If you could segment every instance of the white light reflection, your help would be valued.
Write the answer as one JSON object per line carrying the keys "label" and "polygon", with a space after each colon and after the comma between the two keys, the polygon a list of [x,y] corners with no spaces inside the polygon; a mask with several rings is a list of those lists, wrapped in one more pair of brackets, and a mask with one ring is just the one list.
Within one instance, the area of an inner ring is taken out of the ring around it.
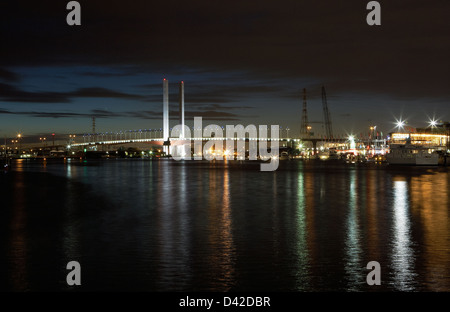
{"label": "white light reflection", "polygon": [[66,166],[67,178],[71,179],[72,177],[72,167],[70,157],[67,161]]}
{"label": "white light reflection", "polygon": [[307,235],[306,205],[306,194],[303,168],[300,168],[297,180],[297,211],[295,215],[297,227],[296,229],[297,239],[297,248],[296,252],[298,261],[296,267],[296,291],[304,291],[308,290],[310,286],[309,273],[309,253]]}
{"label": "white light reflection", "polygon": [[[179,241],[177,245],[179,249],[180,259],[188,259],[192,256],[190,254],[189,229],[189,225],[191,221],[189,215],[188,206],[188,192],[187,187],[189,182],[186,165],[184,164],[178,168],[179,172],[178,186],[179,192],[179,198],[177,207],[179,212],[176,212],[179,229]],[[184,273],[183,282],[191,279],[192,275],[187,261],[180,260],[180,267],[183,268]]]}
{"label": "white light reflection", "polygon": [[230,199],[230,184],[229,171],[227,167],[224,171],[223,182],[223,186],[222,209],[220,218],[221,224],[220,229],[220,233],[222,244],[221,249],[224,251],[221,255],[221,259],[220,263],[222,278],[224,283],[227,284],[223,289],[229,292],[232,282],[235,278],[235,250],[232,231],[232,221]]}
{"label": "white light reflection", "polygon": [[[81,226],[79,222],[74,221],[74,215],[77,210],[77,206],[79,203],[79,199],[78,194],[74,187],[74,184],[69,181],[65,184],[66,190],[65,201],[65,205],[63,221],[64,222],[63,231],[63,248],[64,256],[67,261],[74,261],[72,260],[80,261],[81,257],[81,246],[80,240]],[[72,167],[69,161],[66,168],[67,178],[72,179]]]}
{"label": "white light reflection", "polygon": [[393,227],[394,237],[392,255],[392,264],[394,271],[394,285],[398,290],[405,291],[410,291],[415,289],[410,283],[414,278],[414,274],[412,271],[412,267],[414,259],[411,247],[409,212],[408,186],[406,181],[394,181],[394,220]]}
{"label": "white light reflection", "polygon": [[347,262],[345,264],[345,270],[347,277],[349,290],[357,290],[361,283],[361,255],[362,251],[361,248],[359,222],[358,196],[358,192],[356,184],[356,173],[353,169],[350,174],[349,197],[349,209],[347,219],[347,233],[345,242]]}
{"label": "white light reflection", "polygon": [[174,179],[173,167],[164,162],[163,166],[158,173],[158,184],[159,184],[156,201],[158,221],[157,220],[158,234],[156,245],[158,247],[157,254],[159,257],[158,262],[162,264],[159,270],[159,278],[181,289],[184,285],[183,276],[179,276],[179,268],[184,266],[183,259],[179,255],[177,245],[180,238],[184,233],[179,233],[176,223],[176,213],[173,208],[177,205],[174,202],[174,194],[177,194],[177,179]]}

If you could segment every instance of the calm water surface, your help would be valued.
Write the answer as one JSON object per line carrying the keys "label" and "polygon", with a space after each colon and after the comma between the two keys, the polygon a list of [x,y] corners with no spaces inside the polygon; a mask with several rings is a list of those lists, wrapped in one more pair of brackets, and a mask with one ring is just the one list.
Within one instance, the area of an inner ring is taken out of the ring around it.
{"label": "calm water surface", "polygon": [[[82,268],[82,290],[159,291],[450,291],[450,176],[448,167],[431,168],[395,167],[313,161],[284,161],[276,172],[260,172],[257,162],[228,162],[113,160],[91,161],[70,160],[66,162],[47,162],[23,161],[15,165],[15,171],[0,175],[1,197],[0,290],[69,290],[66,281],[66,264],[73,260],[79,261]],[[367,265],[372,260],[381,264],[381,286],[366,285]]]}

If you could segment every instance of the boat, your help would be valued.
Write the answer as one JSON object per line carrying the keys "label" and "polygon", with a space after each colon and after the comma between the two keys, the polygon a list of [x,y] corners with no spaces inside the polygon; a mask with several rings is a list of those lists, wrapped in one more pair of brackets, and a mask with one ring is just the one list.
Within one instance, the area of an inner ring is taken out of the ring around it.
{"label": "boat", "polygon": [[278,159],[283,160],[288,160],[290,159],[289,154],[287,151],[282,151],[280,155],[280,158]]}
{"label": "boat", "polygon": [[412,145],[407,143],[408,144],[392,145],[390,148],[390,152],[386,154],[386,159],[389,164],[394,165],[420,165],[431,166],[438,165],[439,161],[439,154],[432,151],[432,149],[419,146]]}
{"label": "boat", "polygon": [[329,158],[327,159],[332,160],[339,160],[340,158],[340,157],[336,150],[334,149],[330,149],[329,152]]}
{"label": "boat", "polygon": [[319,154],[319,158],[322,160],[339,160],[340,158],[336,150],[334,149],[328,149],[330,150],[320,152]]}

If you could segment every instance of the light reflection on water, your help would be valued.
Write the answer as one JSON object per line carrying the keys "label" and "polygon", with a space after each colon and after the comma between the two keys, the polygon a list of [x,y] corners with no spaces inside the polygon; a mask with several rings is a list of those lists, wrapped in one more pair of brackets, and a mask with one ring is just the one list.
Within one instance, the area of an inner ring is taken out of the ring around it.
{"label": "light reflection on water", "polygon": [[[258,164],[237,162],[141,161],[119,160],[97,161],[68,160],[63,163],[35,163],[24,161],[17,162],[7,185],[11,190],[7,203],[12,213],[2,212],[2,221],[10,230],[1,242],[6,254],[8,282],[3,282],[2,288],[15,290],[34,289],[65,289],[64,265],[70,260],[79,260],[83,265],[84,290],[265,290],[324,291],[335,290],[358,291],[386,290],[417,291],[431,290],[450,291],[450,267],[449,173],[448,168],[398,168],[362,166],[327,162],[282,162],[276,172],[260,172]],[[381,286],[366,286],[366,263],[377,260],[382,266]],[[60,282],[48,285],[37,279],[51,274],[62,277]],[[49,258],[60,266],[53,273],[50,264],[35,265],[36,261],[44,263]],[[28,175],[45,173],[45,179]],[[41,243],[45,247],[40,250],[31,247]],[[33,273],[36,266],[42,273]]]}
{"label": "light reflection on water", "polygon": [[294,227],[295,231],[296,244],[295,255],[294,259],[297,260],[295,265],[297,272],[295,272],[296,279],[295,290],[300,291],[307,291],[310,286],[310,280],[308,274],[308,270],[310,263],[308,242],[306,210],[304,173],[301,166],[296,174],[297,176],[297,183],[296,194],[297,198],[295,218],[296,227]]}
{"label": "light reflection on water", "polygon": [[393,229],[393,239],[392,262],[394,270],[393,277],[394,286],[399,290],[404,291],[409,291],[414,290],[414,286],[409,282],[414,280],[414,273],[412,269],[412,266],[415,261],[414,254],[412,249],[409,208],[408,185],[406,181],[394,180],[393,189],[394,196],[393,211],[394,216]]}
{"label": "light reflection on water", "polygon": [[26,228],[27,224],[24,199],[22,195],[22,191],[24,187],[24,180],[19,176],[15,184],[16,188],[12,195],[15,209],[12,216],[10,230],[12,232],[11,239],[9,246],[12,257],[10,258],[9,269],[11,273],[11,278],[12,290],[17,291],[26,291],[28,287],[27,263],[28,259],[26,255],[27,245],[27,230]]}
{"label": "light reflection on water", "polygon": [[346,273],[348,280],[348,286],[350,290],[358,290],[362,281],[360,277],[364,275],[361,269],[361,250],[360,243],[361,237],[359,221],[360,208],[358,206],[358,197],[359,193],[357,188],[356,177],[357,172],[353,169],[351,172],[350,170],[349,189],[348,208],[346,226],[347,231],[345,244],[346,256],[347,259],[345,267]]}

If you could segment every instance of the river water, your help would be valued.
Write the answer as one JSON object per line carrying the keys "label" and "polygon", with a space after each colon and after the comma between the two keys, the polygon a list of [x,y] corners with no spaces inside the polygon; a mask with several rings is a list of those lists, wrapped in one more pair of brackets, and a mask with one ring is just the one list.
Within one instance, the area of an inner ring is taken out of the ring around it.
{"label": "river water", "polygon": [[[107,159],[109,160],[18,161],[11,172],[0,174],[1,200],[0,224],[1,228],[0,290],[15,291],[74,290],[66,282],[68,261],[80,262],[82,285],[76,289],[91,291],[242,291],[450,291],[450,173],[448,167],[408,167],[322,161],[282,161],[275,172],[260,172],[258,162],[145,160]],[[373,260],[380,264],[381,285],[368,286],[366,276],[372,271],[365,266]]]}

